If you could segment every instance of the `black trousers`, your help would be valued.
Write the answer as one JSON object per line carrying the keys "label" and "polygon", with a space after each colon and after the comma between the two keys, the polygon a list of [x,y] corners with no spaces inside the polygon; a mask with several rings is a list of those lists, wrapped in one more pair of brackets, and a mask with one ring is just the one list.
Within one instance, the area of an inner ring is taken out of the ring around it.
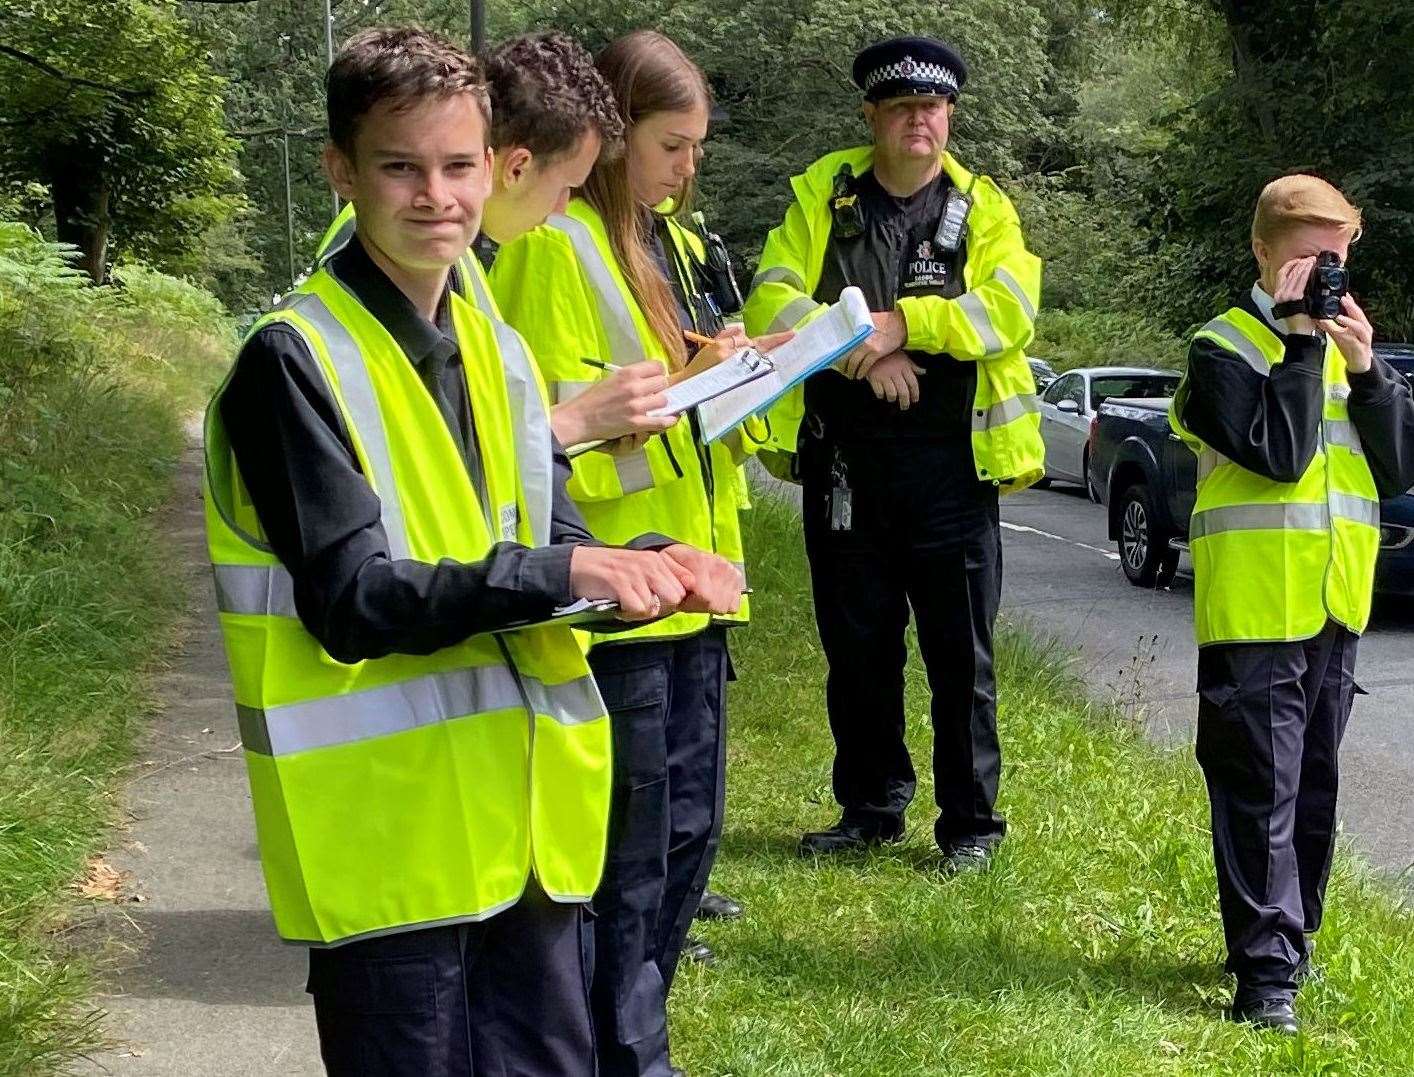
{"label": "black trousers", "polygon": [[1307,938],[1319,928],[1334,843],[1338,778],[1338,750],[1353,703],[1357,636],[1330,622],[1317,637],[1301,642],[1268,644],[1214,644],[1200,649],[1198,673],[1199,708],[1196,751],[1209,790],[1220,905],[1228,954],[1226,969],[1237,977],[1236,1003],[1294,996],[1296,966],[1307,951]]}
{"label": "black trousers", "polygon": [[588,657],[610,715],[614,750],[614,785],[605,876],[594,898],[596,959],[591,999],[601,1073],[606,1077],[666,1077],[670,1073],[666,1004],[679,956],[718,848],[725,792],[725,691],[730,672],[725,630],[715,627],[686,639],[598,646]]}
{"label": "black trousers", "polygon": [[[995,807],[1001,767],[993,660],[993,628],[1000,600],[1002,561],[996,487],[976,481],[969,442],[895,439],[838,445],[806,434],[801,443],[804,530],[811,571],[817,627],[829,667],[826,692],[829,720],[836,747],[833,788],[845,820],[898,826],[916,790],[916,777],[904,739],[905,632],[911,606],[932,695],[933,765],[937,807],[936,840],[944,850],[967,843],[988,846],[1003,838],[1006,823]],[[851,508],[849,529],[832,527],[832,490],[847,484]]]}
{"label": "black trousers", "polygon": [[308,990],[313,996],[322,1058],[330,1077],[592,1077],[596,1073],[588,987],[592,973],[592,938],[584,905],[551,902],[532,878],[522,899],[511,908],[479,923],[417,930],[311,951]]}

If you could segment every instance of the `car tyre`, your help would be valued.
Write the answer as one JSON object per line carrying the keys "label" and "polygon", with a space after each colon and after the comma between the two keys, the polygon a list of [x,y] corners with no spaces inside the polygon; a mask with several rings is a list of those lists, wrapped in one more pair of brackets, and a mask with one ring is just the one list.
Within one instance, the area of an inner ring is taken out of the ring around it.
{"label": "car tyre", "polygon": [[1084,453],[1082,459],[1082,472],[1086,493],[1091,501],[1096,504],[1102,504],[1100,493],[1093,480],[1090,470],[1090,462],[1088,448]]}
{"label": "car tyre", "polygon": [[1173,579],[1178,565],[1179,551],[1169,546],[1169,535],[1156,529],[1156,510],[1149,487],[1142,482],[1126,487],[1120,497],[1118,508],[1119,525],[1118,550],[1123,571],[1130,582],[1139,587],[1152,588],[1167,586]]}

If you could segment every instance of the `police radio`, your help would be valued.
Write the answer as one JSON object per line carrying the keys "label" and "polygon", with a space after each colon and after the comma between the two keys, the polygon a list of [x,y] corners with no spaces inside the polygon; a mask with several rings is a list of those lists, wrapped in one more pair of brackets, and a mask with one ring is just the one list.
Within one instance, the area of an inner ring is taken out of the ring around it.
{"label": "police radio", "polygon": [[734,273],[733,263],[729,250],[720,235],[707,229],[704,216],[701,211],[692,213],[691,218],[703,243],[705,254],[705,263],[697,265],[703,280],[719,312],[732,313],[740,311],[744,305],[744,300]]}
{"label": "police radio", "polygon": [[864,231],[864,223],[862,211],[859,205],[857,193],[854,189],[854,179],[852,166],[846,163],[841,168],[834,178],[830,205],[833,218],[833,234],[838,238],[850,239],[862,235]]}

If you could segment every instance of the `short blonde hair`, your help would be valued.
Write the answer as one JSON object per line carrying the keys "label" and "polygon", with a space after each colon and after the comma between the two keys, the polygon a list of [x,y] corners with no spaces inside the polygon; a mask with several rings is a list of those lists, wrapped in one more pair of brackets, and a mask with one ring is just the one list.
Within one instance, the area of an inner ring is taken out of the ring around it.
{"label": "short blonde hair", "polygon": [[1307,174],[1294,174],[1281,177],[1269,183],[1259,195],[1252,224],[1252,239],[1270,243],[1276,241],[1296,227],[1309,224],[1344,228],[1350,233],[1351,243],[1359,238],[1362,228],[1361,211],[1353,206],[1337,188],[1319,177]]}

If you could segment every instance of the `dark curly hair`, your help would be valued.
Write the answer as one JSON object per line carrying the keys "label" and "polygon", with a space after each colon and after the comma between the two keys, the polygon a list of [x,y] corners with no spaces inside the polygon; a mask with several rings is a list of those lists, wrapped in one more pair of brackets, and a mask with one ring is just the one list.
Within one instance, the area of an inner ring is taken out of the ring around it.
{"label": "dark curly hair", "polygon": [[405,108],[428,98],[440,99],[468,93],[477,105],[484,123],[490,126],[491,108],[482,66],[473,56],[445,38],[415,27],[374,27],[356,33],[343,44],[325,76],[326,105],[330,139],[336,147],[351,157],[360,120],[379,102],[391,99],[394,108]]}
{"label": "dark curly hair", "polygon": [[625,127],[608,85],[595,66],[593,58],[576,40],[559,31],[546,31],[517,36],[493,48],[486,57],[485,64],[492,103],[491,145],[498,150],[522,145],[538,157],[550,159],[574,149],[588,130],[596,129],[602,140],[601,159],[620,152]]}

